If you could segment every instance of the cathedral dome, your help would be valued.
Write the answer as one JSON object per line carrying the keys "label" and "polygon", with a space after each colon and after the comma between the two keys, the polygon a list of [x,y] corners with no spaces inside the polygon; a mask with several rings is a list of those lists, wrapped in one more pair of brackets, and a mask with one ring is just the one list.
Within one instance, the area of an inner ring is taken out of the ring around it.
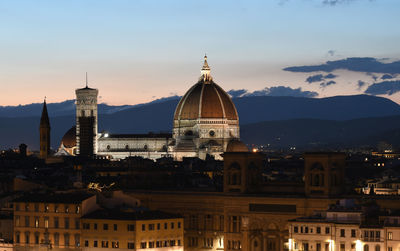
{"label": "cathedral dome", "polygon": [[74,126],[68,130],[64,135],[62,138],[61,143],[62,144],[67,148],[71,148],[76,147],[76,126]]}
{"label": "cathedral dome", "polygon": [[207,62],[207,58],[206,55],[203,67],[201,71],[202,75],[198,82],[193,86],[189,90],[181,99],[175,111],[174,119],[179,120],[212,119],[219,119],[238,120],[238,115],[234,104],[229,96],[221,87],[214,83],[210,75],[210,69]]}
{"label": "cathedral dome", "polygon": [[242,142],[240,140],[234,139],[229,142],[226,149],[226,152],[249,152],[249,150],[247,146]]}

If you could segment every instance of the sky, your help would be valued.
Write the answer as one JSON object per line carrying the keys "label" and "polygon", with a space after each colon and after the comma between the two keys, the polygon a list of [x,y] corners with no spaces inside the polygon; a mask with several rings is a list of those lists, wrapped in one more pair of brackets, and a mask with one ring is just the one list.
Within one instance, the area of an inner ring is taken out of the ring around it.
{"label": "sky", "polygon": [[[75,89],[85,86],[85,72],[88,72],[89,87],[99,88],[99,101],[114,105],[143,103],[158,98],[174,95],[183,95],[198,79],[204,56],[206,52],[214,81],[227,91],[245,89],[249,92],[281,87],[316,93],[315,97],[361,94],[379,95],[400,103],[400,64],[389,64],[399,61],[400,24],[400,0],[264,0],[260,1],[244,0],[204,0],[200,1],[146,0],[62,0],[58,1],[4,0],[0,2],[0,106],[15,105],[41,102],[46,95],[48,102],[58,102],[75,98]],[[328,61],[339,62],[337,68],[310,71],[300,67],[324,65]],[[376,67],[368,67],[358,70],[357,66],[371,63],[385,68],[377,72]],[[367,58],[373,59],[351,62],[356,67],[348,67],[347,58]]]}

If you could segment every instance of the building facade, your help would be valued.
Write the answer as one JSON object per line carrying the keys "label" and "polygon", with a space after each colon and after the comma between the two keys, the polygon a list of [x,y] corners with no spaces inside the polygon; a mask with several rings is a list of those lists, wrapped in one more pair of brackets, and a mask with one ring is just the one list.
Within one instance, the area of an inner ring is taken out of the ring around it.
{"label": "building facade", "polygon": [[208,63],[205,56],[200,78],[197,83],[191,87],[181,99],[175,110],[172,134],[120,134],[98,133],[97,108],[97,100],[98,90],[87,87],[76,90],[76,151],[74,145],[61,143],[58,155],[79,155],[90,156],[95,154],[108,157],[112,159],[121,159],[132,156],[140,156],[146,158],[155,159],[163,157],[173,157],[177,160],[182,160],[183,157],[198,157],[204,160],[208,154],[218,159],[222,159],[221,155],[226,149],[228,144],[231,140],[240,138],[239,120],[236,108],[228,94],[212,80]]}

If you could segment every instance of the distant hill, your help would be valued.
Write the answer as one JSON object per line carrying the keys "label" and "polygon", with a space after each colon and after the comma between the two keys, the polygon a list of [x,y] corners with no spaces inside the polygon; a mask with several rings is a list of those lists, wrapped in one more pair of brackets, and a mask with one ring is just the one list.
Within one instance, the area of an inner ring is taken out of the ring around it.
{"label": "distant hill", "polygon": [[400,116],[390,116],[392,117],[370,118],[357,119],[344,121],[339,121],[312,119],[298,119],[278,121],[268,121],[245,125],[241,126],[241,139],[246,143],[261,145],[265,145],[269,144],[274,148],[295,146],[299,148],[308,149],[320,148],[329,149],[333,149],[346,147],[369,146],[376,146],[381,140],[389,143],[396,147],[400,147]]}
{"label": "distant hill", "polygon": [[[254,123],[269,121],[281,121],[283,126],[286,120],[299,119],[306,119],[340,121],[351,120],[363,118],[375,118],[366,122],[373,124],[373,120],[379,121],[376,117],[400,116],[400,106],[389,99],[365,95],[356,95],[354,96],[340,96],[318,99],[314,98],[261,96],[237,98],[233,100],[237,108],[243,131],[243,138],[249,143],[256,143],[256,139],[246,135],[246,125]],[[105,130],[115,133],[140,133],[164,131],[171,131],[173,116],[179,97],[175,96],[154,101],[149,103],[132,106],[117,106],[99,105],[99,131]],[[24,142],[32,149],[38,149],[38,134],[39,118],[41,110],[41,104],[34,104],[20,107],[0,107],[0,149],[11,147],[15,147]],[[61,103],[53,104],[48,104],[51,125],[52,147],[57,148],[63,135],[75,122],[74,113],[75,115],[74,101],[70,100]],[[304,125],[304,130],[296,131],[300,134],[308,134],[313,135],[320,130],[325,130],[330,127],[333,122],[319,123],[314,122],[323,128],[316,128],[312,131],[305,130],[312,125]],[[264,131],[260,129],[257,133],[259,139],[270,137],[269,131]],[[300,124],[290,124],[286,125],[295,131]],[[293,137],[301,137],[298,135],[293,135]]]}

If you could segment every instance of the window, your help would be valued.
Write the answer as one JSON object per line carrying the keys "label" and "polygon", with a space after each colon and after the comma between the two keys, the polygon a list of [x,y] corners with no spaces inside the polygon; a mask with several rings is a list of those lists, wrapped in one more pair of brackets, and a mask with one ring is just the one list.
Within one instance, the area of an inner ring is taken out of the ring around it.
{"label": "window", "polygon": [[69,246],[70,244],[70,237],[68,233],[64,234],[64,244],[65,246]]}
{"label": "window", "polygon": [[133,224],[128,224],[127,227],[127,231],[135,231],[135,225]]}
{"label": "window", "polygon": [[55,246],[59,246],[59,233],[54,233],[54,244]]}
{"label": "window", "polygon": [[113,226],[114,231],[117,231],[118,230],[118,226],[119,225],[115,224]]}
{"label": "window", "polygon": [[376,231],[375,236],[377,241],[378,240],[379,242],[380,236],[380,231]]}
{"label": "window", "polygon": [[54,207],[54,212],[57,213],[59,212],[59,207],[60,206],[56,205]]}
{"label": "window", "polygon": [[164,223],[164,229],[168,229],[168,223]]}
{"label": "window", "polygon": [[162,242],[160,241],[156,241],[156,248],[158,248],[162,247]]}
{"label": "window", "polygon": [[154,248],[155,246],[155,245],[154,241],[150,241],[148,244],[149,248]]}
{"label": "window", "polygon": [[108,230],[108,224],[103,224],[103,230]]}
{"label": "window", "polygon": [[80,247],[80,235],[79,234],[75,234],[74,238],[75,236],[75,247]]}
{"label": "window", "polygon": [[354,243],[351,244],[351,249],[355,249],[356,248],[356,244]]}
{"label": "window", "polygon": [[54,228],[59,228],[59,218],[58,217],[54,217]]}
{"label": "window", "polygon": [[19,227],[20,225],[20,216],[15,216],[15,226]]}
{"label": "window", "polygon": [[145,242],[141,242],[140,247],[143,249],[147,248],[147,243]]}
{"label": "window", "polygon": [[29,204],[27,202],[25,205],[25,211],[29,211]]}
{"label": "window", "polygon": [[98,247],[98,241],[96,239],[93,244],[94,247]]}
{"label": "window", "polygon": [[25,243],[28,244],[30,243],[30,233],[29,232],[25,232]]}
{"label": "window", "polygon": [[83,229],[90,229],[90,223],[83,223]]}
{"label": "window", "polygon": [[393,238],[393,233],[392,232],[388,232],[388,237],[387,238],[388,240],[392,240]]}
{"label": "window", "polygon": [[65,229],[69,229],[69,218],[67,217],[65,217],[64,222],[64,227]]}
{"label": "window", "polygon": [[[325,243],[325,251],[329,251],[330,249],[329,248],[330,244],[329,243]],[[295,244],[297,244],[296,242]]]}
{"label": "window", "polygon": [[364,245],[363,250],[364,251],[369,251],[369,246],[368,245]]}
{"label": "window", "polygon": [[316,227],[316,233],[320,234],[321,232],[321,227]]}
{"label": "window", "polygon": [[[203,246],[206,248],[212,248],[213,246],[213,239],[211,238],[204,238],[203,242],[204,240]],[[171,242],[172,244],[172,241]]]}
{"label": "window", "polygon": [[25,216],[25,226],[28,227],[31,225],[29,224],[30,222],[29,216]]}
{"label": "window", "polygon": [[145,231],[145,224],[142,224],[142,231]]}
{"label": "window", "polygon": [[340,245],[340,251],[345,251],[345,245],[346,244],[342,243]]}
{"label": "window", "polygon": [[174,229],[174,222],[171,222],[171,229]]}
{"label": "window", "polygon": [[49,212],[49,205],[46,204],[44,207],[44,211],[47,212]]}
{"label": "window", "polygon": [[67,204],[65,207],[65,213],[69,213],[69,206]]}
{"label": "window", "polygon": [[[178,242],[178,246],[181,246],[181,240],[179,238]],[[220,241],[222,240],[220,239],[219,239]],[[222,247],[221,244],[220,247]]]}
{"label": "window", "polygon": [[392,247],[389,246],[387,250],[388,251],[393,251]]}
{"label": "window", "polygon": [[[175,240],[171,240],[170,243],[171,248],[172,247],[176,245],[176,241]],[[212,240],[212,238],[208,238],[211,239]],[[212,241],[211,243],[212,246]]]}
{"label": "window", "polygon": [[309,230],[308,227],[305,227],[305,233],[308,233]]}
{"label": "window", "polygon": [[356,231],[357,230],[353,229],[351,231],[351,237],[355,238],[356,236]]}
{"label": "window", "polygon": [[119,248],[119,242],[117,241],[112,241],[112,246],[111,244],[112,248]]}
{"label": "window", "polygon": [[49,227],[49,217],[45,217],[44,220],[44,225],[47,230]]}
{"label": "window", "polygon": [[134,242],[128,242],[127,247],[128,245],[128,249],[135,249],[135,247]]}
{"label": "window", "polygon": [[375,251],[380,251],[380,245],[376,245],[375,247]]}
{"label": "window", "polygon": [[18,232],[17,231],[15,235],[16,239],[15,241],[17,242],[15,243],[20,243],[20,233]]}
{"label": "window", "polygon": [[340,237],[345,237],[345,229],[340,229]]}
{"label": "window", "polygon": [[39,244],[39,235],[41,235],[37,232],[35,232],[35,244]]}
{"label": "window", "polygon": [[155,228],[154,224],[149,224],[148,227],[148,229],[152,231],[153,229],[154,231],[154,226]]}
{"label": "window", "polygon": [[331,228],[327,227],[325,229],[325,234],[329,234],[330,233],[330,229]]}
{"label": "window", "polygon": [[75,229],[80,229],[80,223],[79,218],[76,218],[75,221]]}
{"label": "window", "polygon": [[80,213],[80,207],[78,204],[75,209],[75,213],[78,214]]}
{"label": "window", "polygon": [[84,241],[84,246],[87,247],[89,247],[89,241],[87,240]]}
{"label": "window", "polygon": [[321,243],[317,243],[316,246],[316,251],[321,251]]}
{"label": "window", "polygon": [[178,229],[182,228],[181,227],[181,222],[177,222],[179,223],[176,225],[178,225]]}
{"label": "window", "polygon": [[104,248],[108,248],[108,241],[102,241],[101,243],[101,247]]}
{"label": "window", "polygon": [[39,211],[39,205],[40,204],[36,203],[34,205],[34,211],[37,212]]}
{"label": "window", "polygon": [[35,221],[34,226],[35,228],[39,228],[39,217],[35,217]]}
{"label": "window", "polygon": [[160,223],[157,223],[157,230],[160,230]]}
{"label": "window", "polygon": [[97,223],[94,223],[94,230],[97,230]]}
{"label": "window", "polygon": [[189,247],[197,247],[198,245],[198,238],[196,237],[189,237]]}

